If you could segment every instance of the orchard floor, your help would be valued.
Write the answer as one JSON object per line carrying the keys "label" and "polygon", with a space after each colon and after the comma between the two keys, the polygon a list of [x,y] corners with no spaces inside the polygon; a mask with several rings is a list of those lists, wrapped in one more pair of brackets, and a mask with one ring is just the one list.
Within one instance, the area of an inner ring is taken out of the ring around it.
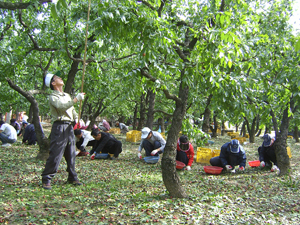
{"label": "orchard floor", "polygon": [[[287,139],[292,152],[290,176],[279,177],[265,169],[246,167],[245,172],[237,172],[236,174],[206,175],[203,169],[203,164],[194,162],[191,171],[178,171],[183,187],[189,195],[189,199],[178,199],[170,198],[162,180],[160,162],[156,164],[147,164],[137,158],[138,143],[125,142],[125,135],[114,135],[123,142],[123,151],[118,160],[91,160],[87,157],[76,157],[76,168],[80,180],[85,184],[79,187],[75,187],[66,183],[67,176],[65,160],[61,162],[59,170],[52,183],[52,190],[45,190],[41,188],[41,176],[44,166],[44,162],[34,160],[38,152],[38,146],[25,146],[20,144],[21,138],[11,147],[0,147],[0,190],[0,223],[7,224],[146,224],[287,224],[300,224],[300,209],[299,172],[300,146],[292,139]],[[247,155],[247,161],[258,160],[257,149],[262,142],[258,137],[256,143],[244,145]],[[220,149],[221,145],[231,139],[227,136],[222,136],[213,140],[212,149]],[[50,129],[50,124],[43,124],[44,132],[49,135]]]}

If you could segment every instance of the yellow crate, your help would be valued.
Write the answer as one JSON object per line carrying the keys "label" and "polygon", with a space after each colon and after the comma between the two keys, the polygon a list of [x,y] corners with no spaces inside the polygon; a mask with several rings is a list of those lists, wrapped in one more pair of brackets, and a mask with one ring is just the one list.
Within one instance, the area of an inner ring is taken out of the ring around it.
{"label": "yellow crate", "polygon": [[137,142],[141,140],[141,131],[133,130],[126,133],[126,141],[131,142]]}
{"label": "yellow crate", "polygon": [[209,164],[210,159],[213,157],[213,153],[211,149],[207,148],[202,148],[198,147],[197,150],[196,162],[199,163],[204,163]]}
{"label": "yellow crate", "polygon": [[231,139],[235,139],[239,140],[240,144],[244,144],[242,143],[246,142],[246,137],[235,137],[237,138],[233,138]]}
{"label": "yellow crate", "polygon": [[120,134],[120,128],[110,128],[109,133],[116,134]]}
{"label": "yellow crate", "polygon": [[293,136],[289,136],[291,135],[287,136],[287,138],[289,138],[293,139]]}
{"label": "yellow crate", "polygon": [[161,134],[164,139],[166,140],[166,137],[164,132],[161,133]]}
{"label": "yellow crate", "polygon": [[291,152],[291,151],[290,147],[287,147],[287,153],[290,159],[292,157]]}
{"label": "yellow crate", "polygon": [[212,150],[212,157],[216,157],[220,155],[220,151],[222,150]]}
{"label": "yellow crate", "polygon": [[234,133],[232,132],[227,132],[227,135],[230,136]]}
{"label": "yellow crate", "polygon": [[246,138],[249,138],[249,134],[247,132],[245,135]]}
{"label": "yellow crate", "polygon": [[217,129],[216,133],[221,134],[221,130],[219,129]]}

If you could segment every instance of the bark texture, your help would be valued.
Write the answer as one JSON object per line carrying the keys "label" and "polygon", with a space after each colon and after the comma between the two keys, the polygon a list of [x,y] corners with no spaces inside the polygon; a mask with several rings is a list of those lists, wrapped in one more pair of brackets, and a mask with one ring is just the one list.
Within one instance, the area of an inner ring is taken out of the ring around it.
{"label": "bark texture", "polygon": [[39,160],[43,160],[44,161],[48,158],[49,154],[49,151],[50,141],[47,137],[43,138],[41,125],[39,119],[39,108],[38,103],[34,97],[30,92],[25,91],[21,88],[15,84],[9,79],[7,77],[7,81],[11,88],[13,89],[25,97],[31,104],[32,114],[33,112],[32,123],[34,124],[37,140],[37,142],[39,146],[39,152],[36,158]]}

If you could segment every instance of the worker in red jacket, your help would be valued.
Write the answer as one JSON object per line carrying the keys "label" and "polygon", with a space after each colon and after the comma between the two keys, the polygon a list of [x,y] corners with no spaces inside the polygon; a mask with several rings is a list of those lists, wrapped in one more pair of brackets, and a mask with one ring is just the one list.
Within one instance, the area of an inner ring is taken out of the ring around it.
{"label": "worker in red jacket", "polygon": [[191,170],[191,166],[194,160],[194,149],[192,145],[189,141],[187,136],[183,135],[178,139],[177,144],[177,151],[176,160],[177,160],[184,163],[186,166],[185,170]]}

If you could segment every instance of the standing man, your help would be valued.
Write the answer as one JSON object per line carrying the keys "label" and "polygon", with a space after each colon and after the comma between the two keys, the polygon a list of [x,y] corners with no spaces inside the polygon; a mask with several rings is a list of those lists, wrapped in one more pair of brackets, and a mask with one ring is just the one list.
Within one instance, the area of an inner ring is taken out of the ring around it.
{"label": "standing man", "polygon": [[77,173],[75,171],[75,159],[76,155],[75,144],[75,138],[73,128],[71,124],[74,120],[78,120],[78,117],[73,105],[79,101],[82,101],[84,98],[84,93],[80,93],[72,100],[70,94],[63,92],[63,88],[64,84],[63,80],[59,77],[55,75],[51,74],[47,74],[45,78],[45,85],[53,90],[52,94],[49,96],[50,110],[51,115],[53,123],[50,136],[50,149],[49,156],[46,163],[45,168],[42,174],[42,184],[44,189],[51,189],[51,180],[57,172],[58,168],[63,155],[67,163],[68,182],[74,185],[83,185],[79,181],[77,177]]}

